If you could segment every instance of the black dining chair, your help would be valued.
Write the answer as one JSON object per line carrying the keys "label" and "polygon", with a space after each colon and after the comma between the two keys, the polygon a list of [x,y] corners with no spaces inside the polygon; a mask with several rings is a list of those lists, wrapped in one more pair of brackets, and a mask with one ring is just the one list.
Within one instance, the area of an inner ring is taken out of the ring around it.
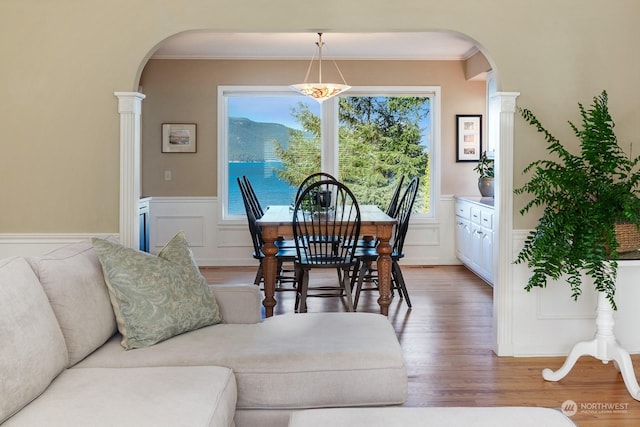
{"label": "black dining chair", "polygon": [[[252,185],[250,181],[247,176],[243,176],[242,180],[247,197],[248,202],[250,207],[253,211],[256,219],[260,219],[264,214],[264,210]],[[280,248],[295,248],[293,241],[282,236],[281,236],[276,240],[275,245]],[[242,193],[242,187],[241,190]]]}
{"label": "black dining chair", "polygon": [[[404,176],[401,176],[397,182],[393,192],[390,200],[385,211],[386,215],[396,219],[399,199],[404,181]],[[368,237],[358,240],[358,247],[375,247],[378,242],[375,236],[368,236]]]}
{"label": "black dining chair", "polygon": [[396,185],[393,193],[385,212],[389,216],[395,218],[397,214],[399,198],[400,194],[401,194],[402,186],[404,182],[404,176],[401,176]]}
{"label": "black dining chair", "polygon": [[295,201],[297,201],[300,196],[305,189],[310,185],[318,181],[323,180],[338,181],[335,177],[328,173],[324,172],[314,173],[309,175],[303,180],[299,186],[296,194]]}
{"label": "black dining chair", "polygon": [[[293,229],[297,252],[296,267],[296,274],[299,279],[296,306],[298,312],[307,312],[307,296],[334,297],[346,296],[348,312],[353,310],[349,271],[355,266],[356,260],[354,255],[361,224],[360,209],[355,197],[349,188],[336,180],[321,180],[311,184],[303,190],[296,202],[293,214]],[[338,286],[328,287],[314,287],[309,294],[309,273],[313,268],[332,268],[338,271]]]}
{"label": "black dining chair", "polygon": [[247,176],[243,176],[243,180],[245,188],[246,189],[249,202],[256,215],[255,215],[257,219],[261,218],[264,214],[264,211],[254,190],[252,185],[249,180]]}
{"label": "black dining chair", "polygon": [[[404,257],[404,244],[412,211],[419,185],[419,178],[416,177],[411,180],[398,204],[397,211],[397,224],[395,225],[391,243],[392,247],[391,259],[392,261],[391,292],[393,296],[394,290],[398,290],[401,298],[404,298],[409,308],[412,307],[404,278],[399,264],[399,260]],[[377,247],[358,247],[355,255],[357,259],[356,267],[354,268],[352,278],[352,287],[355,287],[354,302],[354,310],[356,309],[359,299],[361,290],[378,290],[377,272],[373,267],[378,258]],[[365,280],[375,285],[372,287],[363,288],[363,283]]]}
{"label": "black dining chair", "polygon": [[[247,217],[248,225],[253,247],[253,258],[259,261],[259,264],[254,281],[254,284],[259,286],[264,280],[263,261],[265,257],[262,248],[264,244],[260,227],[257,223],[256,211],[251,202],[251,197],[248,189],[245,185],[243,180],[237,177],[237,180],[243,200]],[[278,249],[276,256],[277,262],[276,291],[296,290],[297,286],[297,279],[294,268],[285,269],[285,263],[292,264],[296,261],[297,253],[294,245],[288,247],[284,245],[281,246],[277,245]],[[289,287],[284,286],[288,283]]]}

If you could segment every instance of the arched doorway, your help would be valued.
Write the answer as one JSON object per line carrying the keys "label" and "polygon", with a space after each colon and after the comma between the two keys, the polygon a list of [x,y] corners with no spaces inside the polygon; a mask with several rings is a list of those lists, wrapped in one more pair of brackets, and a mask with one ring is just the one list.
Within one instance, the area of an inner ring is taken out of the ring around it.
{"label": "arched doorway", "polygon": [[[491,121],[496,140],[496,194],[495,206],[498,226],[494,251],[496,274],[493,303],[494,333],[494,351],[499,355],[512,355],[512,313],[511,264],[509,255],[501,258],[500,254],[512,254],[512,238],[513,206],[512,202],[513,184],[513,151],[515,100],[518,94],[497,91],[489,100],[495,120]],[[119,97],[121,165],[120,192],[120,239],[125,244],[136,248],[139,235],[138,210],[138,201],[140,197],[140,117],[144,95],[136,92],[117,92],[115,96]],[[141,65],[141,71],[148,58]],[[490,56],[484,55],[491,62]]]}

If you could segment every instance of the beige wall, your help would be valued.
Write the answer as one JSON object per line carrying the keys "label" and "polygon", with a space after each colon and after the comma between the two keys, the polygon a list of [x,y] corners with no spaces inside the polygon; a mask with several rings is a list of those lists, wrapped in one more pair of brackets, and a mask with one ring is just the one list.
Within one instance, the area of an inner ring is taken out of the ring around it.
{"label": "beige wall", "polygon": [[[640,64],[636,46],[640,36],[640,2],[633,0],[606,2],[599,0],[540,0],[536,2],[520,0],[460,0],[445,2],[438,0],[323,0],[321,13],[315,13],[317,2],[294,0],[190,0],[171,2],[113,0],[106,2],[79,0],[42,1],[36,0],[4,0],[0,2],[0,170],[0,233],[81,232],[118,232],[119,193],[119,119],[114,91],[132,91],[138,88],[140,74],[155,46],[170,35],[193,29],[213,29],[221,31],[306,31],[347,32],[414,31],[448,29],[465,34],[477,41],[497,71],[499,90],[521,92],[519,103],[534,110],[548,127],[562,139],[570,134],[565,120],[577,118],[575,102],[586,101],[606,87],[621,141],[637,140],[637,125],[640,121]],[[547,156],[538,136],[518,120],[514,153],[515,171],[521,170],[531,159]],[[531,227],[535,218],[522,218],[515,214],[515,228]],[[516,174],[516,187],[524,181]],[[523,204],[518,198],[515,209]]]}
{"label": "beige wall", "polygon": [[[151,196],[215,196],[217,177],[217,85],[288,85],[302,78],[309,61],[244,61],[184,60],[150,60],[141,77],[142,92],[147,96],[143,105],[142,193]],[[485,114],[485,81],[465,81],[463,61],[341,61],[338,65],[351,86],[392,85],[405,85],[440,86],[442,92],[441,109],[442,138],[441,149],[441,182],[442,194],[475,194],[477,190],[477,175],[472,169],[475,164],[455,162],[455,114]],[[195,154],[161,154],[161,123],[197,123],[198,146]],[[172,170],[172,181],[164,181],[164,170]]]}

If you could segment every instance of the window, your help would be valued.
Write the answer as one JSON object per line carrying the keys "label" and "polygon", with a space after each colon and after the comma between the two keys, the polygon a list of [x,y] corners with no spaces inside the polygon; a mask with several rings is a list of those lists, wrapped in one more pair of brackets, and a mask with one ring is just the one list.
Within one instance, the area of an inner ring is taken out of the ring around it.
{"label": "window", "polygon": [[281,87],[233,87],[219,88],[219,197],[223,219],[239,219],[245,214],[236,179],[245,175],[249,178],[264,205],[292,203],[299,182],[310,173],[322,170],[333,174],[348,185],[362,204],[376,204],[385,209],[391,192],[400,176],[408,178],[420,176],[421,184],[415,208],[415,218],[435,217],[436,183],[437,119],[439,100],[439,88],[427,87],[367,87],[353,88],[343,96],[330,99],[322,104]]}

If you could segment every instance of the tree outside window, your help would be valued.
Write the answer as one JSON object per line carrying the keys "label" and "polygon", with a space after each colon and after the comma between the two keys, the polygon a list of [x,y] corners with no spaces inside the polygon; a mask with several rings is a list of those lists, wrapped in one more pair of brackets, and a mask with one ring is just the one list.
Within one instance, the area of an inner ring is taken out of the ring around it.
{"label": "tree outside window", "polygon": [[241,99],[228,95],[226,169],[229,194],[228,214],[242,215],[244,211],[237,194],[236,176],[247,175],[265,205],[291,203],[298,185],[307,175],[322,170],[321,159],[327,136],[323,140],[321,119],[331,120],[338,129],[338,153],[337,170],[323,170],[336,176],[351,188],[360,204],[376,204],[385,210],[398,179],[402,176],[406,178],[420,177],[421,187],[414,208],[418,214],[431,214],[431,159],[433,146],[432,127],[432,96],[357,95],[338,97],[337,118],[323,117],[318,104],[306,98],[295,95],[266,96],[258,94],[254,96],[243,93]]}

